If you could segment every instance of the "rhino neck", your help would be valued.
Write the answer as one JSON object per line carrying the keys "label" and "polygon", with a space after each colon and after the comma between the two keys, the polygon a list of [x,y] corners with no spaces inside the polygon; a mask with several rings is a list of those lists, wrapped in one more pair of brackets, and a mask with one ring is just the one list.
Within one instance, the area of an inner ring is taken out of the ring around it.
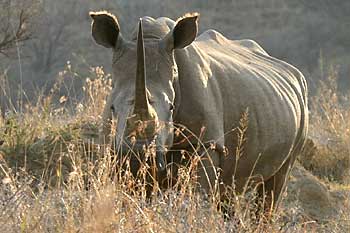
{"label": "rhino neck", "polygon": [[175,108],[173,116],[173,121],[176,123],[183,123],[181,120],[181,115],[186,111],[184,107],[189,103],[196,103],[191,99],[195,96],[191,95],[191,91],[202,91],[200,90],[194,90],[189,83],[195,83],[195,79],[199,80],[198,73],[193,72],[193,67],[197,67],[199,58],[200,57],[197,46],[194,44],[197,42],[194,42],[187,47],[182,49],[174,49],[174,59],[177,66],[178,72],[178,77],[174,80],[175,98]]}
{"label": "rhino neck", "polygon": [[183,88],[181,84],[181,80],[184,76],[186,74],[185,70],[189,69],[188,68],[184,66],[183,62],[186,58],[186,54],[185,49],[180,49],[182,50],[174,50],[174,58],[178,71],[178,75],[174,81],[174,85],[175,95],[174,105],[175,107],[173,115],[173,120],[175,123],[179,123],[178,121],[179,116],[182,112],[181,109],[183,105],[182,103],[183,99],[182,90]]}
{"label": "rhino neck", "polygon": [[174,50],[174,55],[175,63],[177,64],[178,74],[177,81],[176,79],[174,84],[175,94],[175,111],[173,117],[174,123],[183,123],[182,120],[183,116],[187,111],[187,107],[188,103],[195,103],[199,101],[194,101],[195,95],[193,95],[193,92],[202,91],[195,88],[191,85],[195,84],[200,77],[197,77],[198,73],[193,71],[194,67],[198,66],[196,59],[192,59],[197,57],[196,53],[197,53],[196,49],[193,44],[192,44],[183,49]]}
{"label": "rhino neck", "polygon": [[[196,143],[196,139],[193,135],[201,135],[203,130],[205,130],[203,141],[208,140],[220,138],[224,134],[222,128],[214,127],[223,124],[223,116],[219,115],[223,112],[222,105],[216,103],[222,103],[222,97],[218,91],[219,87],[215,79],[215,75],[214,71],[210,70],[210,65],[209,58],[205,53],[198,45],[196,41],[182,50],[175,50],[175,58],[178,68],[179,93],[181,93],[181,97],[178,112],[174,118],[174,123],[177,125],[183,126],[189,130],[186,130],[186,140],[189,140],[189,143]],[[181,139],[175,138],[175,141],[181,141]]]}

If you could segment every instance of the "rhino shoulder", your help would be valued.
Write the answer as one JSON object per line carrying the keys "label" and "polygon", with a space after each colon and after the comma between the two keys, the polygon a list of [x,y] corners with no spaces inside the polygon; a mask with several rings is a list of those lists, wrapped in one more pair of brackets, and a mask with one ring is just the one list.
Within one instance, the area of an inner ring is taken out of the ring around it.
{"label": "rhino shoulder", "polygon": [[220,44],[224,44],[228,42],[229,40],[220,33],[215,30],[211,29],[209,29],[202,33],[196,40],[197,41],[204,41],[211,40],[215,41]]}
{"label": "rhino shoulder", "polygon": [[175,21],[167,17],[160,17],[155,20],[162,24],[167,25],[167,26],[170,30],[174,28],[176,23],[175,22]]}
{"label": "rhino shoulder", "polygon": [[269,55],[256,41],[249,39],[241,39],[243,40],[238,40],[232,41],[232,42],[244,47],[254,52],[266,55],[266,56],[270,56]]}
{"label": "rhino shoulder", "polygon": [[227,38],[220,33],[214,30],[210,29],[202,33],[197,39],[197,41],[203,41],[212,40],[221,45],[237,45],[245,48],[250,50],[250,51],[268,56],[270,55],[258,44],[258,43],[253,40],[249,39],[235,40],[231,40]]}

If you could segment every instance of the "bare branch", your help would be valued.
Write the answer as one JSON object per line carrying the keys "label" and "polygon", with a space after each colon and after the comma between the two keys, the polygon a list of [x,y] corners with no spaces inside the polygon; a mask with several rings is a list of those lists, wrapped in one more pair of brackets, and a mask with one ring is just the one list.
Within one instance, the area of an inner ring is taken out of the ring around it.
{"label": "bare branch", "polygon": [[12,49],[20,43],[25,41],[31,38],[32,34],[31,25],[36,14],[36,10],[35,9],[37,0],[9,0],[0,2],[0,23],[1,21],[0,30],[0,53],[8,57]]}

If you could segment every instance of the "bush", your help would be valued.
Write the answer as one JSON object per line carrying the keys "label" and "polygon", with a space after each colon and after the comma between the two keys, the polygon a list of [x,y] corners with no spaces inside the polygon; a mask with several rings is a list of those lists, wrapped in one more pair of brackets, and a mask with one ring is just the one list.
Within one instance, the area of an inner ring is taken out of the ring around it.
{"label": "bush", "polygon": [[350,97],[350,92],[343,94],[339,94],[337,83],[337,70],[332,66],[326,75],[328,76],[324,81],[321,81],[316,93],[310,100],[310,139],[306,147],[304,154],[301,159],[302,164],[308,169],[318,176],[332,181],[336,181],[342,183],[350,183],[350,107],[349,103]]}

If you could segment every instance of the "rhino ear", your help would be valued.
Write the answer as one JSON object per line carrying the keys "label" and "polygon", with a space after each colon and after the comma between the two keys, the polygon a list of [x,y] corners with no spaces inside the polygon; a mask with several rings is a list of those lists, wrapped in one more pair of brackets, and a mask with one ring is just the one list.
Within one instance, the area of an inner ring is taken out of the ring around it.
{"label": "rhino ear", "polygon": [[198,31],[198,22],[199,14],[197,13],[190,13],[192,14],[187,14],[181,18],[177,21],[175,26],[171,32],[164,38],[163,42],[166,47],[171,50],[174,49],[180,49],[185,47],[191,44],[195,39],[197,35]]}
{"label": "rhino ear", "polygon": [[90,12],[89,15],[91,16],[92,20],[92,36],[97,44],[101,45],[107,48],[115,48],[117,43],[118,39],[121,39],[120,29],[117,18],[114,15],[104,11],[100,12]]}

